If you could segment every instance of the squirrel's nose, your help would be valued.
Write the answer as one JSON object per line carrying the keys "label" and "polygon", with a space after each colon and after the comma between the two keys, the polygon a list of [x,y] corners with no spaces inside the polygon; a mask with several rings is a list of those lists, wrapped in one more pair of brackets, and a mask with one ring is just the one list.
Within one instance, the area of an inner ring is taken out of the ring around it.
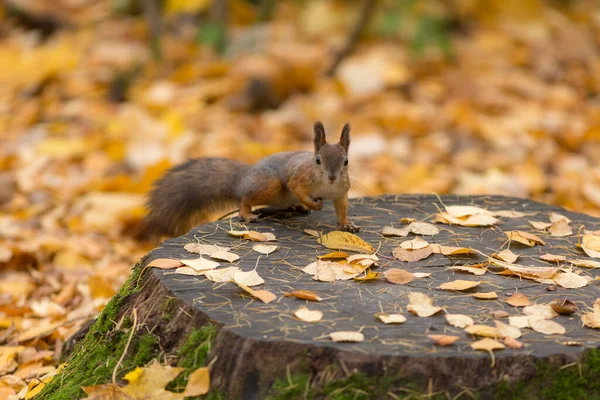
{"label": "squirrel's nose", "polygon": [[336,177],[335,175],[331,175],[330,173],[329,178],[329,179],[331,182],[332,183],[335,181]]}

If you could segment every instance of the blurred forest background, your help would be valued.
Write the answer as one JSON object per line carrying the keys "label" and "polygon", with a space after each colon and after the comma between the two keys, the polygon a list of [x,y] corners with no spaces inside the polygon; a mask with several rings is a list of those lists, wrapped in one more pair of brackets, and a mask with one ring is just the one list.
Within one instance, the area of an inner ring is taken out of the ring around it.
{"label": "blurred forest background", "polygon": [[600,2],[593,0],[388,0],[373,1],[273,0],[4,0],[0,12],[0,398],[26,391],[26,384],[56,369],[63,344],[86,320],[96,315],[127,278],[130,269],[153,245],[134,240],[130,234],[144,213],[144,196],[154,180],[169,167],[191,157],[224,156],[252,163],[273,152],[311,148],[312,123],[320,119],[336,139],[344,122],[352,123],[351,174],[356,183],[351,196],[403,193],[499,194],[528,197],[600,217]]}

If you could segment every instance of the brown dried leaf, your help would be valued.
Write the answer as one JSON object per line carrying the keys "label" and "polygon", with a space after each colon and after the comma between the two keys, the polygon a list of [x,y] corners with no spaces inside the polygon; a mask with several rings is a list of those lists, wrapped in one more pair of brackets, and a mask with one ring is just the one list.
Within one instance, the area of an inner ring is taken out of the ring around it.
{"label": "brown dried leaf", "polygon": [[498,319],[501,318],[505,318],[509,317],[510,314],[508,312],[501,310],[497,310],[490,313],[494,318]]}
{"label": "brown dried leaf", "polygon": [[523,244],[527,246],[533,246],[537,244],[539,245],[543,245],[546,243],[536,235],[527,232],[516,230],[518,231],[512,231],[504,232],[509,240]]}
{"label": "brown dried leaf", "polygon": [[451,345],[460,339],[460,337],[458,336],[449,335],[441,334],[431,334],[433,335],[428,335],[428,338],[435,342],[437,345],[442,346],[447,346]]}
{"label": "brown dried leaf", "polygon": [[407,284],[416,278],[413,274],[407,271],[400,269],[391,269],[384,272],[385,278],[390,282],[396,284]]}
{"label": "brown dried leaf", "polygon": [[524,345],[523,343],[511,337],[505,337],[503,340],[504,343],[507,347],[515,349],[521,349]]}
{"label": "brown dried leaf", "polygon": [[447,282],[439,286],[439,289],[443,290],[458,291],[462,291],[466,290],[471,289],[477,286],[482,282],[478,281],[457,280],[451,282]]}
{"label": "brown dried leaf", "polygon": [[243,237],[243,239],[259,242],[269,241],[269,237],[265,234],[255,231],[248,231]]}
{"label": "brown dried leaf", "polygon": [[373,253],[374,251],[373,247],[358,236],[348,232],[334,231],[319,237],[318,242],[328,248],[336,250],[345,250],[356,251],[364,253]]}
{"label": "brown dried leaf", "polygon": [[553,310],[557,313],[563,315],[569,315],[575,313],[578,309],[577,304],[567,299],[562,300],[564,301],[553,301],[550,305]]}
{"label": "brown dried leaf", "polygon": [[480,293],[473,293],[471,296],[477,299],[482,299],[486,300],[499,298],[496,292],[482,292]]}
{"label": "brown dried leaf", "polygon": [[236,281],[234,281],[239,287],[252,296],[260,300],[264,303],[269,303],[276,299],[277,297],[275,294],[269,291],[265,290],[254,290],[246,285],[243,284]]}
{"label": "brown dried leaf", "polygon": [[334,251],[336,252],[331,252],[322,256],[318,256],[319,259],[327,260],[334,259],[345,259],[349,257],[350,256],[348,253],[339,251]]}
{"label": "brown dried leaf", "polygon": [[556,262],[565,261],[566,259],[566,257],[562,255],[555,255],[547,253],[546,253],[541,256],[540,255],[540,259],[551,262]]}
{"label": "brown dried leaf", "polygon": [[148,267],[153,267],[163,269],[170,269],[177,268],[183,265],[181,261],[172,259],[155,259],[148,264]]}
{"label": "brown dried leaf", "polygon": [[430,246],[421,249],[415,250],[410,250],[404,249],[400,247],[396,247],[393,251],[393,256],[397,259],[401,261],[408,262],[414,262],[419,261],[428,257],[432,254],[432,250]]}
{"label": "brown dried leaf", "polygon": [[526,295],[517,292],[505,301],[510,305],[516,307],[523,307],[532,305],[531,301],[530,301]]}
{"label": "brown dried leaf", "polygon": [[286,297],[293,297],[304,300],[318,301],[322,301],[322,298],[319,296],[314,292],[307,290],[295,290],[287,294],[286,292],[284,295]]}

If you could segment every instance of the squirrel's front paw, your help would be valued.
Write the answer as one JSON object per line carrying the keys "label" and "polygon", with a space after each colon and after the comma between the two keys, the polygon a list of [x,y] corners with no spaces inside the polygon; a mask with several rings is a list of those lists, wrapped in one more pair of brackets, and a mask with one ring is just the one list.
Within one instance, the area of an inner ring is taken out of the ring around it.
{"label": "squirrel's front paw", "polygon": [[323,199],[321,198],[316,198],[318,199],[313,199],[315,204],[314,210],[322,210],[323,206]]}
{"label": "squirrel's front paw", "polygon": [[255,214],[248,214],[244,216],[240,215],[239,218],[241,222],[245,222],[249,223],[254,222],[258,219],[259,216]]}
{"label": "squirrel's front paw", "polygon": [[342,224],[338,223],[338,228],[343,231],[352,232],[350,233],[355,233],[360,231],[360,228],[354,224],[350,222],[346,222],[348,223]]}
{"label": "squirrel's front paw", "polygon": [[301,204],[291,207],[290,211],[302,214],[308,214],[312,211],[309,208]]}

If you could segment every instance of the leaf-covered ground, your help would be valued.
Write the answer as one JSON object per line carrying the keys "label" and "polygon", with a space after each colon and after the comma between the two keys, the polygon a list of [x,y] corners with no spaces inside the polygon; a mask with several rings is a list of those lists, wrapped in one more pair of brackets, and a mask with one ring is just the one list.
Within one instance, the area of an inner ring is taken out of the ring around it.
{"label": "leaf-covered ground", "polygon": [[352,123],[351,175],[355,183],[352,196],[414,192],[477,194],[494,193],[531,198],[600,216],[600,15],[600,6],[593,0],[550,1],[532,0],[381,2],[354,53],[343,60],[333,77],[325,74],[358,18],[359,2],[279,2],[274,10],[246,1],[231,1],[226,46],[220,44],[221,27],[209,21],[211,1],[165,1],[161,33],[152,41],[144,11],[133,1],[10,1],[0,4],[0,356],[0,395],[9,395],[57,367],[61,346],[86,319],[97,314],[125,280],[132,265],[153,246],[130,237],[143,214],[144,195],[163,170],[192,156],[226,156],[252,163],[276,151],[310,149],[311,125],[321,119],[330,132],[339,131],[344,122]]}

